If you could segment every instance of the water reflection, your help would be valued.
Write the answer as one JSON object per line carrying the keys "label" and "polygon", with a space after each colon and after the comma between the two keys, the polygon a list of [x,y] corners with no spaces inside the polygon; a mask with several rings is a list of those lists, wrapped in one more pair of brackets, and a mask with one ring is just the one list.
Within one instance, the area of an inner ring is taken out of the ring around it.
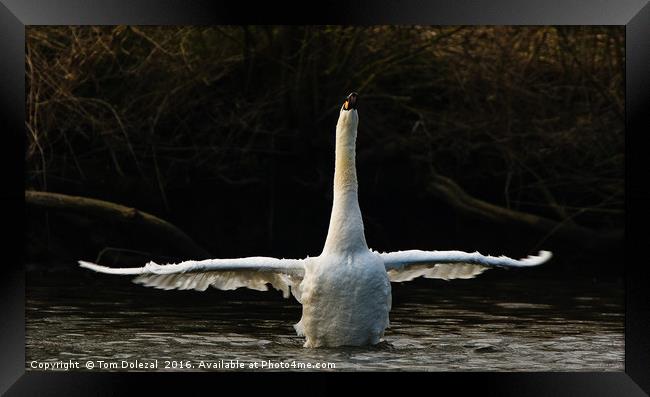
{"label": "water reflection", "polygon": [[560,282],[522,279],[518,277],[489,278],[448,282],[426,280],[413,284],[394,285],[394,305],[391,315],[391,324],[381,345],[363,348],[302,349],[303,338],[296,337],[292,325],[300,319],[301,307],[294,301],[284,300],[276,293],[249,291],[224,292],[211,289],[203,293],[191,291],[162,291],[144,288],[122,279],[83,272],[31,270],[27,274],[27,361],[88,360],[201,360],[217,362],[221,360],[292,362],[332,362],[336,368],[326,370],[501,371],[623,371],[624,337],[623,296],[621,283],[571,282],[571,288]]}

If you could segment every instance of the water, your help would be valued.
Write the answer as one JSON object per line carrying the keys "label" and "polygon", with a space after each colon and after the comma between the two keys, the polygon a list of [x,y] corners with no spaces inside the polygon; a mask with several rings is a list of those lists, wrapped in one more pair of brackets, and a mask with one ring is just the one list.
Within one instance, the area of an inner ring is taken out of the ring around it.
{"label": "water", "polygon": [[123,362],[158,363],[158,370],[207,370],[234,371],[224,366],[232,360],[239,360],[245,371],[280,370],[324,370],[304,369],[303,365],[329,365],[328,371],[383,370],[434,371],[624,371],[624,315],[622,282],[606,282],[532,279],[523,272],[490,271],[476,279],[451,281],[427,280],[393,285],[393,310],[384,343],[374,347],[321,349],[302,349],[303,338],[296,336],[292,326],[300,319],[301,306],[293,300],[283,300],[278,292],[236,291],[160,291],[133,284],[127,279],[68,268],[30,266],[27,275],[26,328],[26,366],[29,370],[33,362],[78,361],[82,371],[86,361],[115,363],[118,367],[103,370],[122,370]]}

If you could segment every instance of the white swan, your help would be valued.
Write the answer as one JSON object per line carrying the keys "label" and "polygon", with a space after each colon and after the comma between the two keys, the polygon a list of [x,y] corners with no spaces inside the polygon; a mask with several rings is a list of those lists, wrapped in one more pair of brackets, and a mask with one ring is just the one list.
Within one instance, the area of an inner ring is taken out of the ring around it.
{"label": "white swan", "polygon": [[151,262],[140,268],[110,268],[79,260],[81,267],[108,274],[137,275],[133,282],[162,289],[193,289],[202,291],[211,286],[225,290],[246,287],[258,290],[267,290],[267,282],[287,296],[291,293],[303,306],[302,320],[294,326],[298,334],[306,336],[305,347],[352,345],[356,346],[378,343],[389,323],[389,313],[391,306],[391,282],[408,281],[420,276],[440,279],[471,278],[491,267],[523,267],[540,265],[552,256],[547,250],[521,260],[455,251],[424,251],[416,250],[379,253],[369,249],[366,243],[357,193],[358,188],[355,163],[355,146],[358,121],[356,92],[348,96],[341,109],[336,129],[334,196],[328,233],[323,251],[318,257],[302,259],[280,259],[265,257],[187,261],[176,264],[160,265]]}

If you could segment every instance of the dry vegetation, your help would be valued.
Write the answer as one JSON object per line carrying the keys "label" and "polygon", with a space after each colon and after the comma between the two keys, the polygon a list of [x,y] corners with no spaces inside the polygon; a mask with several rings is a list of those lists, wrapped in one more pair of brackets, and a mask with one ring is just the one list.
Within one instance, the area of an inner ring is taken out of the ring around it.
{"label": "dry vegetation", "polygon": [[432,196],[440,196],[439,177],[449,177],[470,195],[503,208],[536,215],[552,221],[550,235],[566,225],[609,236],[612,230],[622,230],[624,190],[624,30],[617,27],[441,27],[115,27],[28,27],[27,32],[26,63],[27,93],[27,186],[32,189],[62,192],[96,192],[118,200],[127,194],[154,195],[163,209],[170,210],[169,190],[181,190],[199,181],[267,187],[276,181],[278,159],[287,159],[300,168],[295,181],[316,191],[326,192],[330,181],[320,174],[331,167],[332,126],[342,97],[353,89],[361,93],[363,121],[359,147],[361,160],[382,162],[395,157],[408,160]]}

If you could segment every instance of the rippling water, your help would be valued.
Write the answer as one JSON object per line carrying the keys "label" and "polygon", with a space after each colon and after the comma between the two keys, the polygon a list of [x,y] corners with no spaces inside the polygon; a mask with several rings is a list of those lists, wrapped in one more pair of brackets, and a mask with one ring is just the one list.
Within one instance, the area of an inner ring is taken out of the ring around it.
{"label": "rippling water", "polygon": [[[302,349],[303,338],[296,336],[292,326],[300,319],[301,306],[293,300],[283,300],[278,292],[236,291],[163,291],[141,287],[121,278],[77,270],[29,266],[27,276],[26,324],[27,328],[27,369],[33,362],[77,361],[82,367],[86,361],[115,363],[120,371],[124,362],[158,363],[158,370],[164,370],[168,360],[184,366],[189,362],[193,370],[222,370],[233,359],[250,371],[250,364],[284,366],[283,370],[305,370],[291,365],[330,363],[327,370],[492,371],[619,371],[624,370],[624,315],[622,282],[532,280],[520,272],[493,271],[476,279],[451,281],[427,280],[393,285],[393,307],[390,326],[381,345],[364,348]],[[214,368],[199,367],[201,362]]]}

